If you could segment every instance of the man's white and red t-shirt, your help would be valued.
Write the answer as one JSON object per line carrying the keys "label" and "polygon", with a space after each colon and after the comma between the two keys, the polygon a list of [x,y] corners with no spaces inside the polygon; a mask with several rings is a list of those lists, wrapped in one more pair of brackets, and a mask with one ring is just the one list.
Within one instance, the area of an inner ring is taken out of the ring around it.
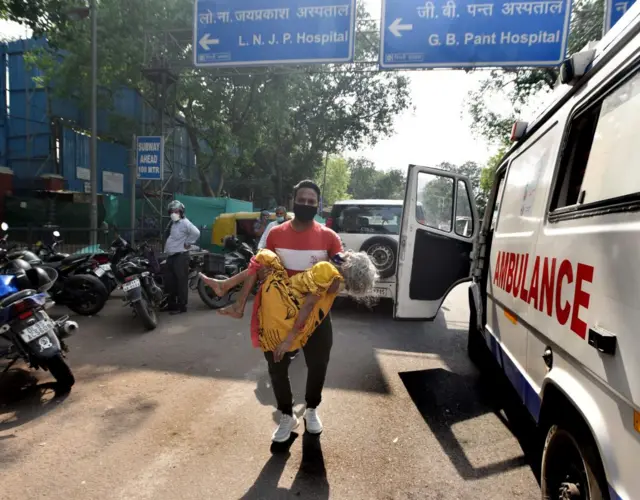
{"label": "man's white and red t-shirt", "polygon": [[[266,248],[276,253],[290,276],[294,275],[312,267],[317,262],[326,261],[343,250],[341,240],[333,230],[314,221],[313,225],[307,230],[300,232],[295,231],[291,226],[292,222],[288,221],[272,229],[267,236]],[[260,289],[254,300],[251,324],[251,334],[253,347],[259,348],[259,322],[257,313],[261,303]]]}
{"label": "man's white and red t-shirt", "polygon": [[269,232],[266,243],[266,248],[275,252],[288,272],[291,276],[310,268],[318,262],[327,261],[342,250],[342,245],[339,237],[333,230],[314,221],[313,225],[307,230],[300,232],[294,231],[290,221],[275,227]]}

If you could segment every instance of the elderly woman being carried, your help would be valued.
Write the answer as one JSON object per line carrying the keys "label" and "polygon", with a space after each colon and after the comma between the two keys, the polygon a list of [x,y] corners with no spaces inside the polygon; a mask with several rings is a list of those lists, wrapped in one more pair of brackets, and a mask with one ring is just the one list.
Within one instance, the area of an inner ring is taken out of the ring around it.
{"label": "elderly woman being carried", "polygon": [[275,360],[280,361],[286,352],[295,351],[304,346],[315,329],[322,321],[332,307],[334,300],[341,288],[350,295],[356,297],[365,297],[369,295],[378,276],[376,268],[367,253],[349,251],[336,255],[331,262],[318,262],[311,268],[293,276],[289,277],[278,256],[270,250],[262,249],[252,260],[248,269],[226,280],[216,280],[201,274],[200,278],[219,296],[223,296],[231,289],[243,283],[243,288],[235,303],[218,312],[241,319],[250,292],[257,280],[257,272],[267,267],[269,272],[262,285],[258,314],[258,336],[260,348],[264,351],[273,351]]}

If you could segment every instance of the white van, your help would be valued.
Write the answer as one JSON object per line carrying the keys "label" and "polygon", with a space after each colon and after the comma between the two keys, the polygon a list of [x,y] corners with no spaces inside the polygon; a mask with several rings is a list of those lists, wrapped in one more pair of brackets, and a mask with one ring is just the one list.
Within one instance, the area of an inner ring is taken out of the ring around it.
{"label": "white van", "polygon": [[[538,427],[544,444],[541,473],[542,498],[611,499],[640,499],[640,4],[635,4],[598,45],[566,62],[561,73],[563,81],[550,106],[527,127],[514,127],[519,140],[500,164],[481,228],[473,226],[472,237],[479,231],[470,270],[471,238],[454,231],[444,232],[435,222],[447,223],[468,201],[469,184],[461,177],[420,167],[410,166],[404,215],[401,224],[395,318],[433,319],[451,287],[471,278],[468,350],[474,360],[490,352],[513,385]],[[417,222],[413,206],[420,200],[429,218],[429,206],[439,210],[428,225]]]}
{"label": "white van", "polygon": [[326,221],[326,226],[332,228],[339,236],[345,249],[367,252],[378,269],[379,278],[373,291],[375,296],[394,300],[396,285],[395,273],[397,263],[398,237],[403,206],[403,200],[365,199],[363,200],[344,200],[335,202],[330,215]]}

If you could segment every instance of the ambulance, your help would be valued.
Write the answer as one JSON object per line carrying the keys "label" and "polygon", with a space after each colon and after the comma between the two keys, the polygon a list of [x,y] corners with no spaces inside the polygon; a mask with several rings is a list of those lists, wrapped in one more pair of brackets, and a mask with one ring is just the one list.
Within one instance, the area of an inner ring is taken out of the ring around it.
{"label": "ambulance", "polygon": [[[542,499],[640,499],[640,3],[636,3],[598,44],[591,44],[562,64],[558,86],[550,104],[530,123],[517,122],[512,133],[515,143],[500,164],[482,223],[478,220],[468,179],[441,170],[410,166],[399,238],[395,315],[397,319],[433,320],[451,288],[469,281],[470,320],[468,342],[469,355],[482,366],[482,359],[497,363],[515,389],[540,432]],[[461,232],[453,222],[459,214],[471,212],[471,231]],[[418,220],[415,207],[421,201],[427,219]]]}

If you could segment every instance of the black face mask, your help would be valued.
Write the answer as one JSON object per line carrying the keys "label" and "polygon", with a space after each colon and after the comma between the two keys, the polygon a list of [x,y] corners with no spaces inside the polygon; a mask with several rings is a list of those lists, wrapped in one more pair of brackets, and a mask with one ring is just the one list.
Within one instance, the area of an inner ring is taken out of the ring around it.
{"label": "black face mask", "polygon": [[314,218],[317,213],[318,207],[314,206],[298,204],[294,204],[294,210],[295,218],[303,222],[308,222],[314,219]]}

